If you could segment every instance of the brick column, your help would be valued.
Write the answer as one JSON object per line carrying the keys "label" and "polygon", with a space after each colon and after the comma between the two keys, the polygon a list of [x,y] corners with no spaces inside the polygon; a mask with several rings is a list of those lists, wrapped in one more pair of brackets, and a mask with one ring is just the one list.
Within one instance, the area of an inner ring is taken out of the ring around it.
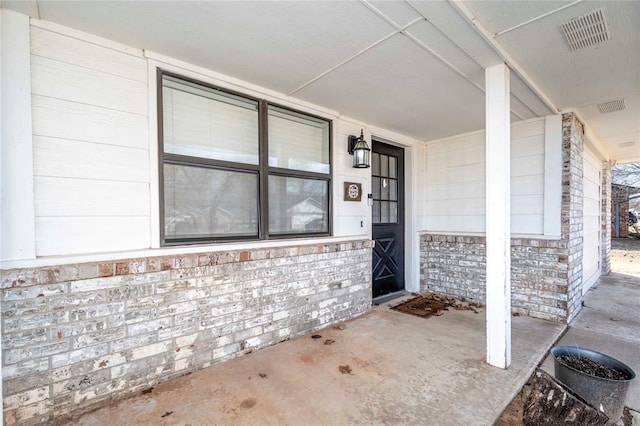
{"label": "brick column", "polygon": [[568,253],[568,275],[567,308],[568,312],[567,323],[581,310],[582,288],[583,222],[583,148],[584,126],[574,113],[564,113],[562,117],[562,149],[563,160],[562,183],[562,223],[561,230],[562,240],[567,241]]}

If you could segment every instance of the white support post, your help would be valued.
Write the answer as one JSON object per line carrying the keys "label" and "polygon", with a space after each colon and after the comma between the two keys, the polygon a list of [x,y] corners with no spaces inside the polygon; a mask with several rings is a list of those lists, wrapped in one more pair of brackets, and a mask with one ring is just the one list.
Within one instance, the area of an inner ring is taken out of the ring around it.
{"label": "white support post", "polygon": [[511,302],[510,279],[510,88],[509,69],[504,63],[485,69],[486,141],[486,257],[487,261],[486,280],[487,362],[494,366],[507,369],[511,362]]}
{"label": "white support post", "polygon": [[35,258],[35,231],[33,157],[31,100],[30,39],[29,16],[2,8],[0,12],[0,168],[1,195],[0,234],[0,257],[1,261],[28,259]]}
{"label": "white support post", "polygon": [[562,184],[562,119],[561,115],[553,115],[545,117],[545,135],[544,158],[544,212],[543,217],[544,225],[544,235],[560,237],[561,233]]}

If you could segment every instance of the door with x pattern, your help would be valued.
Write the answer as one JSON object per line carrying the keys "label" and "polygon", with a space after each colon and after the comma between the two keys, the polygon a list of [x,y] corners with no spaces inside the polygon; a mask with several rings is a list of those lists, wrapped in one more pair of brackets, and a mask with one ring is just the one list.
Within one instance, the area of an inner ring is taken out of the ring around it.
{"label": "door with x pattern", "polygon": [[404,290],[404,153],[404,149],[373,140],[372,145],[372,157],[371,162],[373,203],[372,210],[372,235],[375,242],[372,261],[373,271],[373,298],[379,297]]}

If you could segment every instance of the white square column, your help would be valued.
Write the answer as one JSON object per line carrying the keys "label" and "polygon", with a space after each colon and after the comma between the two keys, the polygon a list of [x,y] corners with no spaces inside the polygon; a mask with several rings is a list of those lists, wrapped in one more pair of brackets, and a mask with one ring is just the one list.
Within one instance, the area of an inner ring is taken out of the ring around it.
{"label": "white square column", "polygon": [[0,260],[4,261],[35,258],[35,229],[32,124],[31,104],[30,35],[29,16],[1,8],[0,13],[0,198]]}
{"label": "white square column", "polygon": [[511,332],[510,213],[510,80],[508,68],[504,63],[485,69],[486,141],[486,292],[487,362],[491,365],[505,369],[511,364]]}

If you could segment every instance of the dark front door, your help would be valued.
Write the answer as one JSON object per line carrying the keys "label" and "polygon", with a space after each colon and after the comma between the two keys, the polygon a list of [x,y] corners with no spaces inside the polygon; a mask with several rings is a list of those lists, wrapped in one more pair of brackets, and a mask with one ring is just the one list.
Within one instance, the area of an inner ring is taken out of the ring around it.
{"label": "dark front door", "polygon": [[373,298],[404,290],[404,160],[404,149],[373,140],[372,147],[372,158],[371,162],[373,203],[372,212],[372,235],[375,242],[373,253]]}

